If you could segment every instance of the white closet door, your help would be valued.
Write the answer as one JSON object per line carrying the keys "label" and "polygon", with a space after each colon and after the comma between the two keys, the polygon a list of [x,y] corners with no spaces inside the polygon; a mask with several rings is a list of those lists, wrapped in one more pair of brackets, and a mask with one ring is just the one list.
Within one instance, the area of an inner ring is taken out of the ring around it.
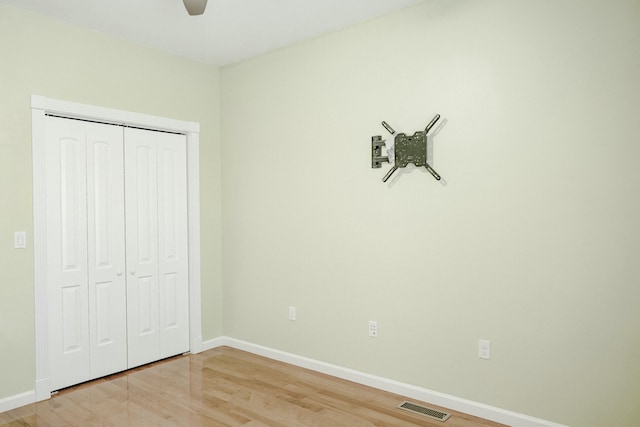
{"label": "white closet door", "polygon": [[186,136],[52,117],[46,117],[47,161],[46,165],[49,347],[51,391],[184,352],[189,351],[189,331]]}
{"label": "white closet door", "polygon": [[188,253],[186,181],[186,136],[180,135],[129,128],[125,130],[125,172],[126,228],[128,283],[128,348],[130,368],[184,352],[189,351]]}
{"label": "white closet door", "polygon": [[159,359],[160,351],[158,269],[158,241],[157,226],[158,222],[157,203],[157,148],[155,132],[138,129],[125,128],[125,182],[127,271],[128,367],[132,368]]}
{"label": "white closet door", "polygon": [[86,193],[86,151],[84,122],[48,117],[46,121],[47,155],[46,175],[47,209],[47,270],[50,372],[51,389],[55,390],[90,379],[90,355],[88,305]]}
{"label": "white closet door", "polygon": [[186,136],[159,132],[157,136],[158,158],[158,208],[159,268],[160,344],[160,357],[163,358],[186,352],[189,348],[188,251],[188,239],[186,145]]}
{"label": "white closet door", "polygon": [[124,173],[123,150],[123,129],[117,126],[92,123],[87,123],[87,194],[89,303],[91,358],[91,377],[96,378],[127,369],[127,339],[126,296],[124,214]]}
{"label": "white closet door", "polygon": [[125,283],[122,273],[124,266],[124,228],[122,129],[118,127],[67,119],[47,117],[47,196],[49,332],[51,387],[55,390],[126,369],[126,314]]}

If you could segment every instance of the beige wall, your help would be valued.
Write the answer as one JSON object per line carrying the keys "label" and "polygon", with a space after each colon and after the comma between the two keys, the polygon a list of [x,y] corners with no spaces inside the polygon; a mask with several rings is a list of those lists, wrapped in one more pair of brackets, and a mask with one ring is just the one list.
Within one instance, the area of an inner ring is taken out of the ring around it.
{"label": "beige wall", "polygon": [[[380,19],[222,69],[224,329],[226,335],[541,418],[577,426],[633,426],[640,420],[640,261],[640,140],[640,3],[628,1],[491,1],[435,0]],[[444,187],[423,170],[407,170],[385,185],[380,180],[388,168],[370,169],[370,136],[385,133],[379,122],[386,119],[396,130],[410,133],[423,128],[435,113],[441,113],[443,125],[434,136],[434,166],[447,182]],[[492,360],[477,359],[477,339],[492,340]],[[379,338],[367,338],[367,320],[379,321]],[[287,306],[297,305],[298,321],[287,321]]]}
{"label": "beige wall", "polygon": [[[71,101],[201,123],[200,144],[202,290],[203,312],[203,336],[205,340],[222,335],[220,231],[220,202],[219,69],[182,59],[0,4],[0,186],[2,199],[0,205],[0,365],[0,399],[34,389],[34,301],[33,292],[31,122],[30,97],[34,94]],[[13,231],[26,230],[28,235],[28,250],[13,250]]]}

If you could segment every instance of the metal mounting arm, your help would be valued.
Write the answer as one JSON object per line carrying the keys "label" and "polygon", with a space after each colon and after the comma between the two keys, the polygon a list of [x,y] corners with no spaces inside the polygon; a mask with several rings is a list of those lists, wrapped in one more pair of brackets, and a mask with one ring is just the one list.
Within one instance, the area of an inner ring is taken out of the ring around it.
{"label": "metal mounting arm", "polygon": [[[385,183],[398,168],[403,168],[412,162],[416,167],[424,166],[436,180],[441,180],[441,176],[437,173],[427,161],[427,134],[440,118],[440,114],[436,114],[433,119],[429,122],[424,131],[417,131],[411,136],[401,133],[397,134],[390,125],[383,121],[382,126],[394,137],[393,140],[384,141],[381,136],[376,136],[372,137],[372,168],[380,168],[382,162],[387,162],[391,163],[391,157],[393,157],[393,166],[382,179]],[[382,147],[386,147],[387,156],[382,156]]]}

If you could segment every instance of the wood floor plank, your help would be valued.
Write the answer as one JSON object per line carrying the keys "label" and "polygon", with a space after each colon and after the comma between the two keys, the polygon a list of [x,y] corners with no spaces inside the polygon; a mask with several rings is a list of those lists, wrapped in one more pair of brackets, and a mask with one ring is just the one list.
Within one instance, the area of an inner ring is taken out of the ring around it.
{"label": "wood floor plank", "polygon": [[414,426],[469,427],[497,427],[502,425],[419,401],[413,402],[451,413],[452,417],[444,423],[404,411],[395,407],[401,402],[410,399],[231,348],[222,347],[198,354],[179,356],[62,390],[50,399],[0,414],[0,427],[95,426],[172,426],[314,427],[410,427]]}

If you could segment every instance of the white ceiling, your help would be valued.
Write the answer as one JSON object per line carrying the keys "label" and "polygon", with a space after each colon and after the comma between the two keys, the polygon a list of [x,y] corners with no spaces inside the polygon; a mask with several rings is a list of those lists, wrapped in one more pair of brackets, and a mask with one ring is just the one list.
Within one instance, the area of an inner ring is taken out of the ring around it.
{"label": "white ceiling", "polygon": [[204,16],[188,16],[181,0],[0,0],[0,2],[27,9],[171,53],[209,64],[220,66],[229,64],[349,26],[417,3],[422,0],[209,0]]}

